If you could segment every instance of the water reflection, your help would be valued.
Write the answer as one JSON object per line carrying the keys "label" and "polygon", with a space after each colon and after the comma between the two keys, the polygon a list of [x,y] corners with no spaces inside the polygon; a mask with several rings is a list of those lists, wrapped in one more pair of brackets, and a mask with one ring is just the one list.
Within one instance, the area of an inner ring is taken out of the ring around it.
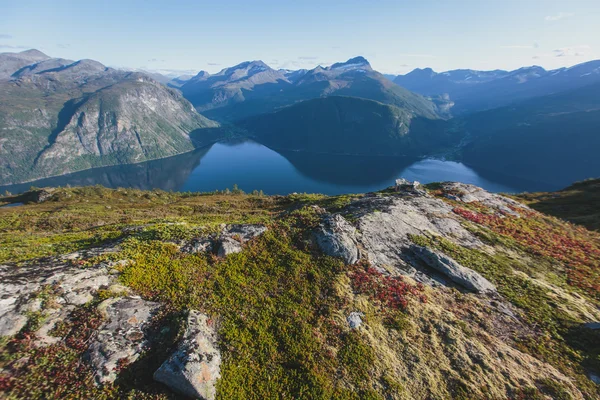
{"label": "water reflection", "polygon": [[235,185],[245,191],[261,190],[267,194],[286,194],[294,192],[333,194],[366,192],[379,190],[393,185],[396,178],[401,177],[411,180],[418,180],[424,183],[449,180],[474,184],[495,192],[511,192],[526,190],[531,186],[513,185],[514,181],[498,180],[482,175],[461,163],[437,160],[417,160],[413,158],[337,156],[297,152],[278,152],[252,141],[237,141],[216,144],[193,152],[169,158],[132,165],[100,168],[24,184],[0,188],[15,193],[28,190],[30,186],[75,186],[99,184],[108,187],[129,187],[141,189],[154,189],[190,191],[211,191],[231,188]]}
{"label": "water reflection", "polygon": [[77,186],[100,185],[111,188],[126,187],[148,190],[149,189],[178,190],[185,182],[193,170],[198,167],[202,158],[211,148],[207,147],[195,151],[168,158],[136,164],[98,168],[78,172],[57,177],[49,178],[27,183],[0,187],[1,194],[7,191],[16,194],[26,191],[32,186],[40,187]]}

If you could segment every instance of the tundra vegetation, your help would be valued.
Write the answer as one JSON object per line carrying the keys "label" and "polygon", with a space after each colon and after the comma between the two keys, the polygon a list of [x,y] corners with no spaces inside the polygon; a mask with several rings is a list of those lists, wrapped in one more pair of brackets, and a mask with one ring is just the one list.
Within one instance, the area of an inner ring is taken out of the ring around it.
{"label": "tundra vegetation", "polygon": [[[306,194],[271,196],[233,191],[209,193],[179,193],[96,187],[58,188],[42,203],[26,202],[27,195],[0,197],[0,204],[25,201],[24,206],[0,208],[0,263],[14,269],[48,262],[67,254],[118,243],[114,251],[71,260],[73,266],[84,269],[115,261],[123,289],[164,305],[149,327],[155,344],[132,363],[119,363],[117,381],[98,386],[85,354],[103,318],[97,304],[120,293],[100,289],[91,301],[74,309],[51,333],[62,339],[50,345],[37,345],[36,333],[56,301],[56,287],[44,287],[36,293],[42,307],[28,315],[27,324],[15,335],[0,341],[0,389],[7,398],[24,399],[64,398],[83,399],[171,399],[177,395],[151,377],[181,339],[186,312],[191,308],[209,315],[218,328],[219,346],[223,359],[216,392],[219,399],[305,398],[310,399],[547,399],[594,399],[600,397],[600,386],[590,378],[600,371],[600,330],[589,329],[583,324],[600,320],[600,234],[530,209],[514,208],[502,214],[481,202],[463,202],[441,185],[432,184],[421,194],[451,205],[451,217],[483,243],[477,247],[459,245],[453,237],[422,233],[409,236],[413,244],[439,250],[465,267],[477,272],[498,287],[497,296],[471,293],[451,285],[430,285],[374,266],[364,257],[354,265],[346,265],[338,258],[326,256],[312,240],[324,212],[339,213],[353,224],[359,216],[355,204],[366,196],[398,198],[412,194],[383,191],[378,194],[329,196]],[[244,244],[241,252],[220,257],[210,252],[184,252],[181,246],[195,238],[217,233],[223,224],[263,224],[269,230]],[[362,326],[350,329],[347,316],[360,311]],[[501,303],[505,313],[496,311]]]}

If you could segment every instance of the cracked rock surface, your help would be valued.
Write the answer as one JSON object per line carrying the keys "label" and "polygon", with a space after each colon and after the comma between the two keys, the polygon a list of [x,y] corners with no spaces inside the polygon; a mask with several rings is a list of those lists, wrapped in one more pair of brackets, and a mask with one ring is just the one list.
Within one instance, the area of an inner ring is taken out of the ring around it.
{"label": "cracked rock surface", "polygon": [[165,384],[175,391],[191,398],[200,398],[208,400],[213,400],[216,395],[215,385],[220,376],[221,355],[217,343],[217,336],[214,324],[206,315],[192,309],[188,315],[186,331],[182,340],[175,351],[161,366],[154,374],[154,379]]}

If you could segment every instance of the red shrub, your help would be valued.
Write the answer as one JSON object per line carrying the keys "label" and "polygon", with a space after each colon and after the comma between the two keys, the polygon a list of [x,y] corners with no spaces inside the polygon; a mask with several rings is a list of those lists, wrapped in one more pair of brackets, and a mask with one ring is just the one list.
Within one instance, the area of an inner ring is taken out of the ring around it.
{"label": "red shrub", "polygon": [[408,298],[413,297],[418,298],[421,302],[426,302],[426,297],[423,293],[423,285],[419,283],[416,285],[412,285],[404,281],[401,276],[395,277],[385,276],[370,266],[359,266],[350,274],[352,286],[358,293],[366,294],[372,299],[377,300],[386,306],[393,309],[405,309],[408,303]]}

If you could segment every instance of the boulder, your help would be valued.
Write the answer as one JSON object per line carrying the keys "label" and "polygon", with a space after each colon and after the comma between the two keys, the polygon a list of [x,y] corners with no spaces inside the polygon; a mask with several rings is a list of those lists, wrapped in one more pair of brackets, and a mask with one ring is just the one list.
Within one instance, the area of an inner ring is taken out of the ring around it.
{"label": "boulder", "polygon": [[118,375],[117,366],[122,362],[130,363],[136,360],[143,351],[149,344],[145,333],[153,317],[158,311],[160,307],[159,303],[142,300],[140,297],[108,298],[97,307],[106,321],[100,327],[96,339],[89,347],[87,354],[89,360],[94,370],[95,379],[97,383],[113,382]]}
{"label": "boulder", "polygon": [[359,328],[362,324],[362,318],[364,314],[360,312],[351,312],[347,318],[347,321],[351,329],[355,329]]}
{"label": "boulder", "polygon": [[186,330],[182,340],[173,354],[169,357],[154,374],[154,379],[168,386],[174,391],[189,397],[210,400],[214,399],[216,394],[215,385],[220,376],[221,355],[218,348],[216,328],[207,316],[197,311],[189,311]]}
{"label": "boulder", "polygon": [[356,230],[345,218],[338,214],[327,214],[322,218],[322,222],[315,233],[316,242],[324,253],[331,256],[342,258],[346,264],[354,264],[360,259],[360,253],[357,244],[357,234]]}
{"label": "boulder", "polygon": [[230,225],[226,225],[223,229],[217,243],[217,256],[224,257],[229,254],[241,252],[243,248],[242,244],[253,238],[254,238],[264,233],[267,229],[264,225],[256,224],[234,224]]}
{"label": "boulder", "polygon": [[496,292],[496,287],[490,282],[478,273],[470,269],[463,266],[451,258],[440,252],[426,247],[417,246],[413,246],[413,250],[415,255],[430,267],[446,276],[452,281],[460,285],[469,290],[479,293],[492,293]]}

